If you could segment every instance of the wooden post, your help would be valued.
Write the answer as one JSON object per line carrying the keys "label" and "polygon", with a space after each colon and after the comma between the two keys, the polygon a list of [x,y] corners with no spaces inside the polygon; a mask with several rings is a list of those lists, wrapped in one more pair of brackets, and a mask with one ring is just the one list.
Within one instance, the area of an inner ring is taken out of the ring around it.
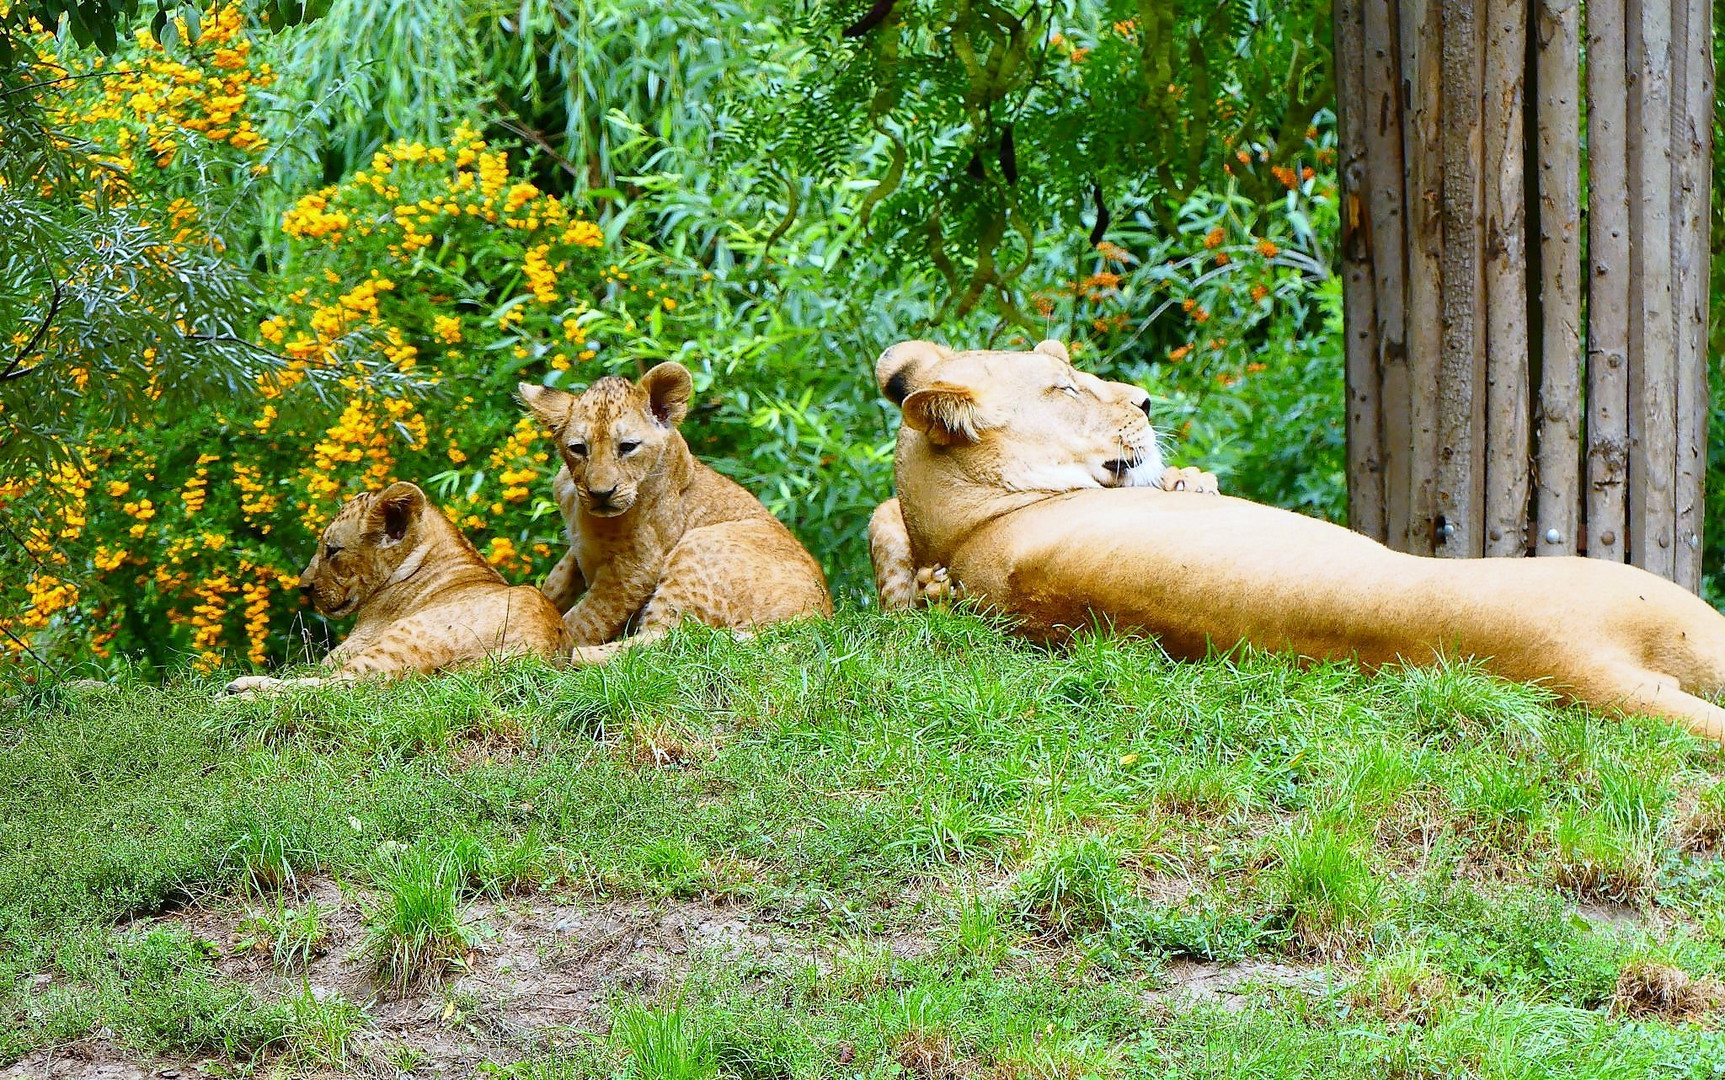
{"label": "wooden post", "polygon": [[1630,205],[1629,355],[1634,358],[1629,383],[1630,440],[1628,553],[1633,563],[1668,578],[1674,574],[1676,426],[1674,332],[1671,298],[1671,198],[1670,85],[1672,0],[1640,0],[1631,7],[1628,60],[1630,90],[1627,122]]}
{"label": "wooden post", "polygon": [[1591,0],[1586,9],[1587,35],[1589,209],[1587,476],[1586,495],[1587,555],[1623,562],[1627,521],[1626,476],[1628,461],[1629,240],[1629,200],[1626,148],[1625,53],[1626,0]]}
{"label": "wooden post", "polygon": [[1371,247],[1378,372],[1381,471],[1376,485],[1383,490],[1384,541],[1405,547],[1410,527],[1410,455],[1413,445],[1409,364],[1406,343],[1406,222],[1403,159],[1402,72],[1397,5],[1386,0],[1368,0],[1364,4],[1364,73],[1362,126],[1365,145],[1366,210]]}
{"label": "wooden post", "polygon": [[1710,216],[1706,191],[1712,155],[1712,113],[1715,92],[1711,8],[1709,0],[1677,0],[1673,16],[1672,170],[1673,289],[1676,393],[1675,581],[1693,590],[1699,589],[1701,573],[1702,507],[1707,457],[1709,402],[1706,346],[1710,243]]}
{"label": "wooden post", "polygon": [[1378,326],[1375,304],[1370,216],[1363,205],[1369,197],[1365,159],[1367,142],[1364,132],[1366,34],[1364,24],[1364,0],[1339,0],[1334,7],[1339,130],[1342,153],[1339,169],[1344,176],[1341,233],[1344,308],[1343,312],[1347,393],[1346,440],[1349,483],[1349,523],[1354,529],[1379,540],[1386,539],[1382,453],[1382,383],[1377,352]]}
{"label": "wooden post", "polygon": [[1706,347],[1713,98],[1712,7],[1706,0],[1588,0],[1482,0],[1337,0],[1335,28],[1342,166],[1344,302],[1349,400],[1350,509],[1357,527],[1405,551],[1451,556],[1576,554],[1634,563],[1693,588],[1698,587],[1708,405]]}
{"label": "wooden post", "polygon": [[1519,0],[1488,0],[1485,20],[1483,138],[1486,341],[1490,350],[1486,381],[1483,552],[1489,556],[1524,555],[1527,550],[1527,510],[1529,483],[1529,353],[1527,287],[1524,97],[1527,35],[1527,5]]}
{"label": "wooden post", "polygon": [[1437,405],[1433,391],[1437,385],[1442,336],[1439,308],[1442,300],[1440,255],[1443,249],[1440,138],[1442,13],[1437,0],[1405,0],[1401,9],[1401,59],[1406,99],[1403,142],[1406,177],[1407,372],[1410,391],[1409,408],[1408,529],[1400,547],[1412,553],[1429,555],[1434,552],[1438,442]]}
{"label": "wooden post", "polygon": [[1574,555],[1578,549],[1580,521],[1581,349],[1579,98],[1579,0],[1540,0],[1538,16],[1536,121],[1539,189],[1541,358],[1537,437],[1535,553],[1543,555]]}
{"label": "wooden post", "polygon": [[1483,360],[1483,337],[1481,326],[1483,227],[1481,204],[1482,101],[1475,89],[1481,84],[1481,56],[1473,0],[1442,0],[1442,78],[1445,87],[1460,90],[1442,96],[1442,159],[1441,344],[1438,362],[1437,407],[1437,450],[1435,496],[1439,532],[1435,553],[1447,557],[1478,556],[1482,551],[1483,486],[1480,466],[1483,389],[1477,376]]}

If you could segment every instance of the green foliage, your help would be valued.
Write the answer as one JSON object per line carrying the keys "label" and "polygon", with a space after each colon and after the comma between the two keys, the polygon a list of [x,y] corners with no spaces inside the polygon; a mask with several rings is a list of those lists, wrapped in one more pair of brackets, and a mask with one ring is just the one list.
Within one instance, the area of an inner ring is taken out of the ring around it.
{"label": "green foliage", "polygon": [[1179,205],[1235,168],[1261,202],[1282,190],[1275,171],[1298,170],[1304,131],[1332,94],[1327,3],[1268,7],[1155,0],[1090,5],[913,0],[869,6],[858,0],[833,0],[811,6],[800,31],[815,43],[815,59],[777,94],[753,97],[726,136],[728,160],[771,159],[792,175],[839,176],[859,152],[870,155],[875,185],[860,209],[898,261],[939,271],[952,309],[961,317],[987,298],[1020,325],[1030,321],[1016,306],[1023,274],[1035,264],[1051,226],[1073,232],[1092,205],[1091,245],[1107,236],[1111,202],[1118,217],[1142,210],[1172,234]]}
{"label": "green foliage", "polygon": [[1371,925],[1381,899],[1382,885],[1361,853],[1362,840],[1331,828],[1319,827],[1306,832],[1293,832],[1279,839],[1276,846],[1279,894],[1291,913],[1291,924],[1296,934],[1308,945],[1323,948],[1342,936],[1358,932]]}
{"label": "green foliage", "polygon": [[241,921],[239,929],[242,936],[236,948],[267,949],[274,965],[281,970],[303,969],[313,958],[324,950],[329,935],[325,920],[328,910],[314,898],[309,898],[298,907],[288,907],[285,900],[279,898],[272,908],[254,911]]}

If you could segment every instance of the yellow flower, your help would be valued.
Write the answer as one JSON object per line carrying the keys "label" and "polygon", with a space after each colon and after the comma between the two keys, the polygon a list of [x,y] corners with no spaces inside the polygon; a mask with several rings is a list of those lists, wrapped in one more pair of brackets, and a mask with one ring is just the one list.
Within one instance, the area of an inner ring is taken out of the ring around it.
{"label": "yellow flower", "polygon": [[584,247],[599,247],[603,245],[603,232],[597,224],[584,220],[571,223],[561,236],[562,243]]}
{"label": "yellow flower", "polygon": [[130,489],[130,484],[125,481],[120,481],[116,480],[108,483],[106,487],[106,492],[109,497],[118,498],[128,493]]}
{"label": "yellow flower", "polygon": [[458,317],[436,315],[433,321],[433,334],[441,341],[447,344],[456,344],[462,340],[461,325]]}

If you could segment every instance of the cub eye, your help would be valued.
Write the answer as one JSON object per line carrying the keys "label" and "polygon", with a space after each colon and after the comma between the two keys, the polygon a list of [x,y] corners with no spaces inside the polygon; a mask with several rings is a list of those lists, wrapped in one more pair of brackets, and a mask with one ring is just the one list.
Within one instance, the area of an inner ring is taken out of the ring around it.
{"label": "cub eye", "polygon": [[618,447],[619,454],[626,455],[632,453],[639,448],[640,442],[633,440],[624,440],[619,442]]}
{"label": "cub eye", "polygon": [[325,550],[325,559],[332,559],[344,549],[338,545],[332,544],[327,544]]}
{"label": "cub eye", "polygon": [[568,444],[568,449],[571,454],[578,456],[585,456],[587,453],[587,447],[585,443],[581,442],[573,442]]}

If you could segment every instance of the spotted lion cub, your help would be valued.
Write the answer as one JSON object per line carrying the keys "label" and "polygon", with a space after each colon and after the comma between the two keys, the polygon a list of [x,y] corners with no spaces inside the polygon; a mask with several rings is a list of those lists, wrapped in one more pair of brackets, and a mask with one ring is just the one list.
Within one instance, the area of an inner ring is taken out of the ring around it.
{"label": "spotted lion cub", "polygon": [[[572,542],[542,588],[565,617],[577,664],[603,663],[623,647],[652,640],[687,616],[715,627],[742,630],[808,615],[831,615],[831,603],[820,567],[791,533],[749,492],[696,459],[678,430],[693,392],[691,373],[677,362],[654,366],[636,384],[617,376],[601,377],[579,395],[525,382],[517,387],[522,401],[551,432],[563,463],[553,487]],[[635,635],[618,640],[631,627]]]}
{"label": "spotted lion cub", "polygon": [[323,660],[334,672],[327,678],[277,679],[265,676],[241,677],[226,687],[233,694],[412,671],[429,672],[494,655],[530,654],[559,659],[568,653],[568,640],[557,610],[536,587],[508,585],[416,485],[399,481],[380,491],[361,494],[350,500],[323,532],[319,548],[300,577],[300,588],[317,610],[328,617],[358,616],[350,635]]}

